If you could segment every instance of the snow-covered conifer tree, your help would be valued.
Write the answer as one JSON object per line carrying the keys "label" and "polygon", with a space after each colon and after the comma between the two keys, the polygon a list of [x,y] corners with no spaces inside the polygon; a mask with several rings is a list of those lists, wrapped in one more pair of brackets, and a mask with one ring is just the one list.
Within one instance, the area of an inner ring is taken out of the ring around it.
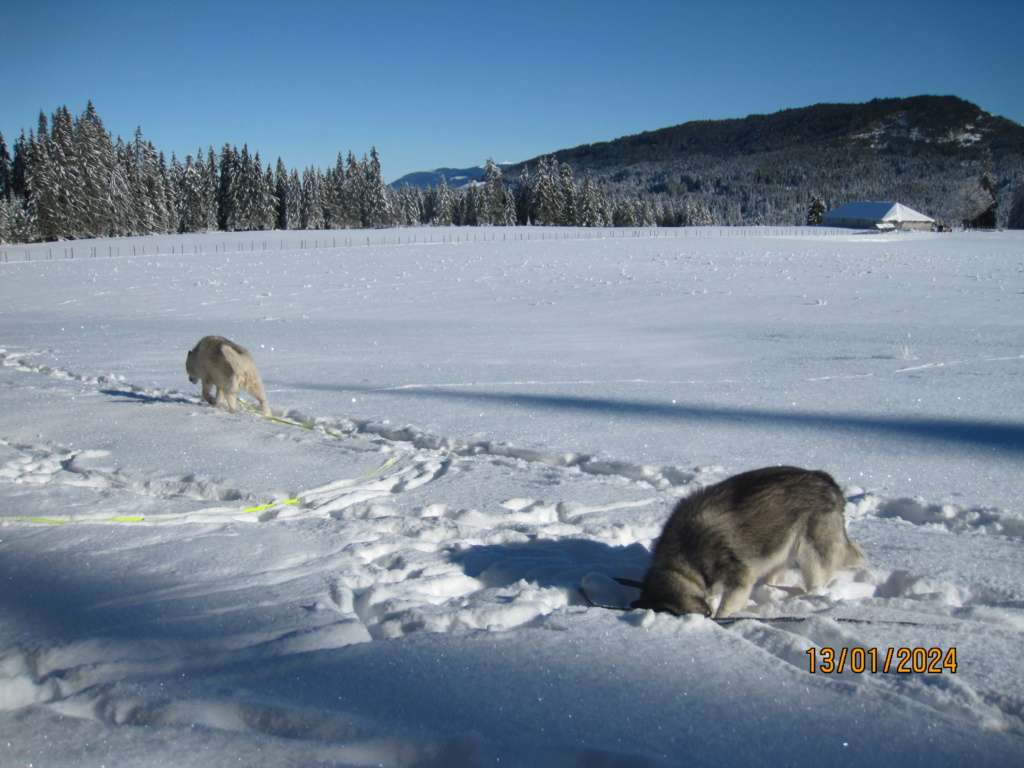
{"label": "snow-covered conifer tree", "polygon": [[0,198],[0,242],[9,243],[22,243],[33,242],[40,239],[31,203],[15,193],[10,199]]}
{"label": "snow-covered conifer tree", "polygon": [[554,225],[560,223],[560,211],[561,205],[560,182],[557,165],[557,161],[545,156],[540,158],[533,180],[531,217],[534,224],[543,225]]}
{"label": "snow-covered conifer tree", "polygon": [[423,196],[421,190],[404,182],[397,194],[398,206],[397,205],[398,226],[417,226],[423,223]]}
{"label": "snow-covered conifer tree", "polygon": [[364,166],[366,198],[365,213],[363,227],[383,228],[391,225],[393,218],[391,199],[382,177],[380,162],[376,148],[372,146],[369,159],[364,158]]}
{"label": "snow-covered conifer tree", "polygon": [[290,229],[288,220],[290,191],[288,183],[288,171],[282,159],[278,156],[274,178],[274,193],[276,200],[276,206],[278,215],[275,224],[275,228],[285,230]]}
{"label": "snow-covered conifer tree", "polygon": [[81,207],[81,234],[88,237],[109,236],[117,233],[117,206],[127,205],[127,186],[117,159],[113,143],[91,101],[75,125],[76,154],[82,186],[83,200]]}
{"label": "snow-covered conifer tree", "polygon": [[215,231],[218,224],[218,199],[219,177],[217,156],[212,146],[209,146],[205,163],[201,162],[201,151],[197,156],[196,167],[203,181],[202,185],[203,197],[203,210],[205,225],[204,231]]}
{"label": "snow-covered conifer tree", "polygon": [[8,186],[9,196],[0,195],[0,204],[3,208],[3,228],[0,236],[6,243],[16,243],[31,242],[40,239],[34,213],[34,208],[29,197],[29,191],[26,176],[28,161],[27,156],[32,150],[23,130],[13,146],[13,155],[9,164]]}
{"label": "snow-covered conifer tree", "polygon": [[518,223],[516,199],[513,194],[506,192],[504,202],[502,224],[506,226],[514,226]]}
{"label": "snow-covered conifer tree", "polygon": [[25,179],[27,198],[31,200],[35,215],[38,234],[41,240],[49,241],[58,239],[62,233],[58,200],[56,175],[49,157],[49,124],[45,114],[40,112],[38,128],[39,138],[30,132],[25,154]]}
{"label": "snow-covered conifer tree", "polygon": [[715,222],[706,201],[702,200],[698,200],[689,210],[687,218],[690,226],[712,226]]}
{"label": "snow-covered conifer tree", "polygon": [[191,155],[187,155],[176,184],[179,216],[178,230],[183,233],[207,231],[208,222],[206,208],[206,193],[204,189],[205,181],[203,174],[199,167],[195,164]]}
{"label": "snow-covered conifer tree", "polygon": [[528,225],[533,223],[533,214],[534,210],[533,197],[534,190],[533,181],[528,169],[524,168],[514,188],[514,194],[517,224]]}
{"label": "snow-covered conifer tree", "polygon": [[345,164],[342,154],[338,151],[334,167],[327,170],[324,175],[326,213],[326,227],[331,228],[344,228],[346,224],[346,213],[347,198],[345,186],[346,178]]}
{"label": "snow-covered conifer tree", "polygon": [[634,205],[632,201],[625,198],[620,195],[616,195],[612,207],[612,226],[619,227],[629,227],[636,226],[636,218]]}
{"label": "snow-covered conifer tree", "polygon": [[134,234],[168,233],[174,226],[172,212],[168,209],[167,176],[166,163],[162,155],[157,152],[151,143],[143,140],[141,128],[137,128],[131,144],[127,147],[121,146],[121,160],[128,187],[131,212],[128,218],[129,233]]}
{"label": "snow-covered conifer tree", "polygon": [[1013,196],[1006,225],[1007,229],[1012,229],[1019,230],[1024,229],[1024,181],[1019,181]]}
{"label": "snow-covered conifer tree", "polygon": [[12,195],[27,199],[29,195],[27,180],[27,168],[29,148],[29,143],[23,129],[13,146],[13,154],[11,162],[11,181]]}
{"label": "snow-covered conifer tree", "polygon": [[366,204],[365,176],[359,163],[351,150],[347,154],[345,177],[342,189],[341,213],[340,218],[345,227],[356,228],[363,226],[363,214]]}
{"label": "snow-covered conifer tree", "polygon": [[580,192],[580,226],[595,227],[605,226],[608,222],[606,211],[607,205],[602,192],[588,170],[584,176]]}
{"label": "snow-covered conifer tree", "polygon": [[[45,173],[51,185],[46,207],[37,214],[46,239],[81,237],[84,214],[84,193],[74,136],[73,118],[66,107],[61,107],[53,115],[48,138],[39,137],[39,141],[46,151],[39,156],[45,164]],[[41,191],[38,185],[32,192]]]}
{"label": "snow-covered conifer tree", "polygon": [[812,200],[808,211],[806,224],[814,226],[822,223],[824,213],[826,213],[827,209],[825,204],[821,197],[815,196]]}
{"label": "snow-covered conifer tree", "polygon": [[0,199],[7,200],[11,199],[13,195],[13,190],[11,166],[11,157],[3,137],[2,133],[0,133]]}
{"label": "snow-covered conifer tree", "polygon": [[431,223],[436,226],[449,226],[454,223],[456,212],[456,200],[452,189],[448,184],[443,174],[440,183],[436,190]]}
{"label": "snow-covered conifer tree", "polygon": [[256,191],[253,176],[253,163],[246,143],[237,157],[237,165],[231,175],[230,184],[228,191],[230,216],[225,227],[229,231],[242,231],[254,228],[251,224],[256,206]]}
{"label": "snow-covered conifer tree", "polygon": [[[274,174],[268,162],[263,175],[261,188],[262,198],[262,218],[259,229],[264,230],[272,230],[278,228],[279,210],[277,198],[275,194]],[[259,157],[257,153],[257,165]]]}
{"label": "snow-covered conifer tree", "polygon": [[578,196],[572,170],[569,165],[563,163],[558,169],[559,178],[558,189],[559,197],[558,204],[557,223],[564,226],[579,226],[579,217]]}
{"label": "snow-covered conifer tree", "polygon": [[325,225],[325,200],[323,178],[320,170],[310,166],[303,172],[302,183],[302,203],[301,216],[303,229],[323,229]]}
{"label": "snow-covered conifer tree", "polygon": [[[171,172],[162,152],[158,152],[158,167],[159,171],[158,182],[163,191],[163,197],[165,214],[159,232],[164,233],[178,232],[178,215],[176,195],[170,182]],[[177,161],[172,152],[172,163]]]}
{"label": "snow-covered conifer tree", "polygon": [[303,225],[302,216],[302,188],[297,169],[293,169],[289,172],[288,181],[288,208],[287,212],[288,228],[294,230],[301,229]]}
{"label": "snow-covered conifer tree", "polygon": [[229,231],[229,222],[234,220],[233,201],[231,190],[234,183],[234,178],[238,171],[239,162],[237,149],[226,142],[220,151],[217,199],[217,228],[223,231]]}
{"label": "snow-covered conifer tree", "polygon": [[487,158],[483,179],[483,190],[484,198],[482,210],[479,215],[480,223],[486,225],[501,225],[505,223],[505,192],[501,170],[492,158]]}
{"label": "snow-covered conifer tree", "polygon": [[464,188],[458,197],[456,207],[457,213],[455,223],[461,226],[477,226],[483,224],[481,217],[484,207],[484,198],[479,185],[471,184]]}

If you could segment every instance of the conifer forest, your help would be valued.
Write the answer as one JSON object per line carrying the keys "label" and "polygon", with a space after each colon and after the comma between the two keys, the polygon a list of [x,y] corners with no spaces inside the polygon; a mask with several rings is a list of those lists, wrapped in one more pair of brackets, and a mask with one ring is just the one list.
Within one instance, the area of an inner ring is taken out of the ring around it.
{"label": "conifer forest", "polygon": [[376,148],[360,159],[350,152],[324,171],[319,168],[289,169],[279,157],[274,165],[263,161],[258,152],[230,145],[169,159],[137,130],[129,142],[112,138],[92,104],[76,119],[65,106],[49,117],[41,113],[36,131],[20,135],[10,151],[0,134],[0,241],[10,243],[211,231],[306,230],[418,226],[542,224],[580,226],[628,225],[645,218],[643,208],[625,200],[611,201],[590,177],[576,180],[569,166],[543,160],[532,174],[527,173],[513,185],[504,182],[499,167],[489,159],[482,182],[459,188],[444,183],[426,190],[406,185],[396,189],[384,183]]}

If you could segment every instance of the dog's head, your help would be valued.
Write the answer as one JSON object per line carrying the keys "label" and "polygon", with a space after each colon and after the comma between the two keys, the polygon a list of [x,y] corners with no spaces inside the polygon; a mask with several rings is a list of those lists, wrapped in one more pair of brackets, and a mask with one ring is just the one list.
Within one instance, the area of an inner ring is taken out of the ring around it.
{"label": "dog's head", "polygon": [[640,598],[632,603],[631,607],[669,613],[677,616],[695,613],[710,617],[712,612],[706,600],[706,591],[697,579],[672,570],[652,569],[647,575],[644,581]]}
{"label": "dog's head", "polygon": [[195,384],[199,379],[195,365],[195,357],[197,352],[197,348],[193,348],[187,353],[186,362],[186,370],[190,383]]}

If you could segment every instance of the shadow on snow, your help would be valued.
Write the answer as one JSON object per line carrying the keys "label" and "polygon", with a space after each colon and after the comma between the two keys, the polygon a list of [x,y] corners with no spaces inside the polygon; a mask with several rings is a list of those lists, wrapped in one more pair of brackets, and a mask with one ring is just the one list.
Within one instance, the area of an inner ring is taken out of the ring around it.
{"label": "shadow on snow", "polygon": [[652,419],[663,419],[718,424],[745,425],[755,427],[808,428],[844,432],[873,434],[879,437],[899,437],[946,443],[1014,454],[1024,453],[1024,423],[899,415],[886,416],[819,413],[795,410],[779,410],[744,407],[724,407],[681,403],[662,403],[552,394],[546,395],[509,392],[472,392],[442,388],[386,389],[362,385],[321,385],[296,383],[287,385],[300,389],[316,389],[328,391],[353,392],[468,402],[488,402],[500,406],[522,407],[539,410],[577,411],[601,416],[612,415]]}

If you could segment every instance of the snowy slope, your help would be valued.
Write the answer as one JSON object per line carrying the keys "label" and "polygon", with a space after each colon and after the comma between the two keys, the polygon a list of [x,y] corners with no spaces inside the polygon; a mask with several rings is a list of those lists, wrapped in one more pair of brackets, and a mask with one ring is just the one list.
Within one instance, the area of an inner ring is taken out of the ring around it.
{"label": "snowy slope", "polygon": [[[530,228],[185,236],[0,248],[0,765],[77,766],[296,765],[588,765],[796,764],[1017,765],[1024,756],[1024,516],[1019,485],[1024,462],[1023,238],[1014,233],[881,236],[789,230],[577,231]],[[758,586],[745,616],[806,616],[805,622],[715,624],[708,620],[589,608],[577,592],[581,583],[602,603],[625,605],[634,595],[609,577],[640,577],[671,503],[697,486],[753,467],[781,463],[827,469],[845,488],[850,535],[864,546],[870,561],[818,593]],[[277,420],[213,410],[185,380],[184,353],[207,332],[226,335],[254,352]],[[876,648],[956,649],[956,673],[810,673],[811,653]]]}

